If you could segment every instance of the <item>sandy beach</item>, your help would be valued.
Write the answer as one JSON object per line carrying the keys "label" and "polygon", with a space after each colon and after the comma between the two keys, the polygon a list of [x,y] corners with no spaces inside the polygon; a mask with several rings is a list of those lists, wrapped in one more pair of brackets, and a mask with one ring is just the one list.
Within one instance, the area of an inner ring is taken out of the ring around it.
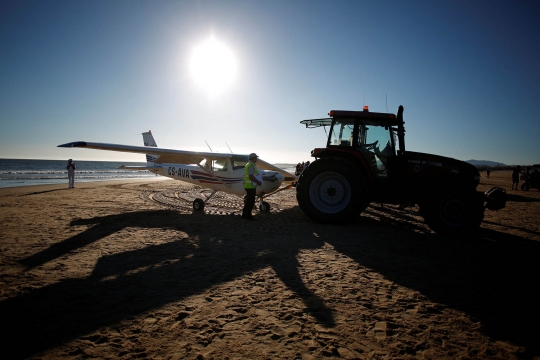
{"label": "sandy beach", "polygon": [[0,316],[3,326],[2,359],[131,359],[135,358],[164,359],[540,359],[540,308],[538,301],[540,242],[540,191],[511,191],[511,172],[501,171],[481,180],[480,191],[499,185],[508,191],[507,207],[497,212],[487,210],[483,224],[479,232],[457,238],[440,238],[424,224],[416,206],[400,210],[397,206],[373,204],[352,224],[336,226],[318,224],[308,219],[297,206],[294,190],[283,191],[268,199],[272,209],[269,213],[254,212],[257,221],[247,222],[240,217],[242,199],[219,193],[202,213],[193,213],[191,202],[203,189],[177,181],[118,181],[76,184],[76,189],[67,189],[67,184],[0,189]]}

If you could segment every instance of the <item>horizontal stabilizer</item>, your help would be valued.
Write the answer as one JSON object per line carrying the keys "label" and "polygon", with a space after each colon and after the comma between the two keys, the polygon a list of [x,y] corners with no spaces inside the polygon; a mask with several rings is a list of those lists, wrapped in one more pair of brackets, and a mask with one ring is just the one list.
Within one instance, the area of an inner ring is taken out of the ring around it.
{"label": "horizontal stabilizer", "polygon": [[275,176],[264,176],[262,177],[264,181],[267,181],[274,182],[278,181],[278,178]]}
{"label": "horizontal stabilizer", "polygon": [[298,177],[286,171],[259,158],[257,162],[257,168],[264,170],[276,171],[280,173],[285,177],[284,181],[287,182],[294,182],[298,180]]}

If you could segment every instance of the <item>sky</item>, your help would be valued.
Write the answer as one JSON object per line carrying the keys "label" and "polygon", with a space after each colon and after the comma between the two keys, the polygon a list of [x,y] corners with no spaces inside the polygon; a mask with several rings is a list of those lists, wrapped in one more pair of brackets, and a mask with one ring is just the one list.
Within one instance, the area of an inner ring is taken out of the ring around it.
{"label": "sky", "polygon": [[[462,160],[488,160],[511,165],[540,164],[540,122],[537,115],[540,104],[540,2],[532,0],[498,1],[425,0],[270,1],[254,0],[195,1],[133,0],[4,0],[0,2],[0,158],[145,161],[143,155],[94,150],[57,148],[61,144],[77,140],[142,146],[142,132],[151,130],[159,147],[196,151],[255,153],[270,163],[295,163],[310,160],[311,149],[327,145],[324,129],[305,129],[300,120],[327,117],[330,110],[360,110],[367,104],[371,112],[395,112],[403,104],[407,150],[438,154]],[[227,69],[229,83],[212,92],[192,70],[194,53],[211,38],[229,51],[226,55],[214,56],[214,60],[229,57],[235,66]]]}

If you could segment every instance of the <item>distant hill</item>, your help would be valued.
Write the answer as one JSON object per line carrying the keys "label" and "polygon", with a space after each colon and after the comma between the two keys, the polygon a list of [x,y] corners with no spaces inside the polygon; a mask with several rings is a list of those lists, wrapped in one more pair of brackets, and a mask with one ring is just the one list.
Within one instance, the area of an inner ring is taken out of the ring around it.
{"label": "distant hill", "polygon": [[466,162],[471,164],[475,166],[505,166],[507,165],[499,162],[490,161],[486,160],[476,160],[470,159],[472,160],[467,160]]}

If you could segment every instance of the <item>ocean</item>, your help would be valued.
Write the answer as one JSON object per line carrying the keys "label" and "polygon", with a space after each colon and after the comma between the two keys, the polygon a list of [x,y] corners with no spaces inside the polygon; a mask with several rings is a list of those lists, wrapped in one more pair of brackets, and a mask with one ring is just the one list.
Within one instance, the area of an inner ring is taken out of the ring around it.
{"label": "ocean", "polygon": [[[67,160],[42,160],[20,159],[0,159],[0,188],[24,186],[65,183],[67,187],[67,172],[66,168],[67,164]],[[76,168],[75,177],[75,182],[86,182],[116,180],[140,178],[149,178],[157,176],[147,171],[129,171],[117,169],[122,165],[139,166],[146,166],[146,162],[119,162],[97,161],[75,161]]]}
{"label": "ocean", "polygon": [[[55,184],[68,183],[66,165],[67,167],[67,160],[43,160],[21,159],[0,159],[0,188],[49,184]],[[146,166],[146,162],[120,162],[98,161],[80,161],[74,160],[76,167],[75,178],[75,182],[87,182],[117,180],[149,178],[154,178],[156,175],[148,171],[128,170],[119,170],[120,165],[133,166]],[[295,168],[295,164],[273,164],[279,167],[294,174]]]}

